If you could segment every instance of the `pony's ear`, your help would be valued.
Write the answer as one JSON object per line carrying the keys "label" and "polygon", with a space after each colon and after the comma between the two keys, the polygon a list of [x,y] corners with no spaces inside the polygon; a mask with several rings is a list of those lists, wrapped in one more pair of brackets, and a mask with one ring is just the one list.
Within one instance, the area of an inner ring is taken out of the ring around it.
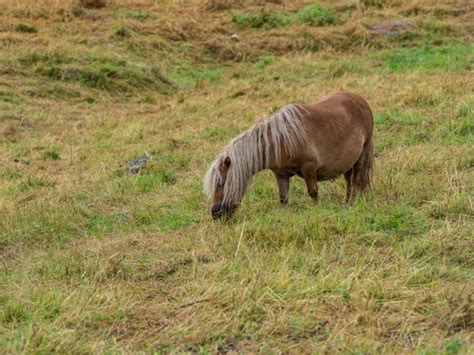
{"label": "pony's ear", "polygon": [[224,161],[224,165],[228,168],[230,167],[231,161],[229,157],[226,157]]}

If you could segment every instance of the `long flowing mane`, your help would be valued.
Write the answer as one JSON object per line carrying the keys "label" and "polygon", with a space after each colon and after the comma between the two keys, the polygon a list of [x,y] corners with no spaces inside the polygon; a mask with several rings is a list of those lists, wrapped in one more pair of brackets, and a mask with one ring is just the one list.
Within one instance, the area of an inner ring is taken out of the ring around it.
{"label": "long flowing mane", "polygon": [[269,166],[272,158],[275,162],[281,161],[282,149],[290,156],[294,156],[299,144],[305,142],[307,138],[302,119],[303,115],[306,111],[303,107],[292,104],[286,106],[276,113],[256,123],[249,129],[233,139],[224,150],[211,165],[205,176],[203,181],[205,193],[210,197],[214,193],[216,185],[221,178],[218,168],[221,160],[225,157],[229,157],[231,162],[224,187],[224,195],[222,203],[236,203],[240,202],[253,175]]}

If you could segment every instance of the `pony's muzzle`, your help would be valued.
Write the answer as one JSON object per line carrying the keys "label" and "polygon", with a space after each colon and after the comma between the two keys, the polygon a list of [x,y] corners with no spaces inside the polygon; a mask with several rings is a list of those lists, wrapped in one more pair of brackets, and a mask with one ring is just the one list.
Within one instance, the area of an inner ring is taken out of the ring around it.
{"label": "pony's muzzle", "polygon": [[211,208],[211,209],[212,218],[215,220],[219,219],[223,214],[222,204],[220,203],[215,203]]}
{"label": "pony's muzzle", "polygon": [[215,203],[211,208],[212,219],[216,220],[225,216],[226,217],[230,217],[235,210],[235,208],[233,205],[232,207],[224,204],[219,203]]}

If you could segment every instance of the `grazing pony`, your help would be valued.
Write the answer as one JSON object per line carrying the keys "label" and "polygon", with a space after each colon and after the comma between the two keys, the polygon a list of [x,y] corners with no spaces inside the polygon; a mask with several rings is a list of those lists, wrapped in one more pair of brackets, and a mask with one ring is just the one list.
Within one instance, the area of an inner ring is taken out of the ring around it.
{"label": "grazing pony", "polygon": [[371,181],[374,158],[372,137],[373,129],[373,115],[367,102],[359,94],[340,92],[331,95],[318,102],[310,104],[290,104],[273,115],[258,122],[249,129],[233,139],[230,143],[211,165],[204,178],[204,189],[208,196],[212,197],[212,217],[216,219],[233,213],[240,203],[253,175],[264,169],[273,170],[278,185],[280,202],[284,206],[288,201],[289,179],[295,175],[302,177],[306,183],[308,193],[315,202],[318,198],[317,182],[336,178],[343,174],[347,185],[345,202],[353,204],[356,190],[361,192],[371,185]]}

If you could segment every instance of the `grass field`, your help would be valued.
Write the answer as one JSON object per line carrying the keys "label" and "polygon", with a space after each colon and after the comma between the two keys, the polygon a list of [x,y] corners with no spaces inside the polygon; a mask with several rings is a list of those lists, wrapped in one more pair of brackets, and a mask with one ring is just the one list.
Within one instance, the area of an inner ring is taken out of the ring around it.
{"label": "grass field", "polygon": [[[251,1],[174,2],[110,0],[103,9],[86,6],[102,1],[0,1],[0,353],[232,352],[473,354],[474,350],[474,207],[474,7],[467,1],[374,1],[270,2],[263,6]],[[373,191],[350,208],[344,207],[344,179],[320,184],[320,203],[314,206],[301,179],[292,181],[288,208],[280,209],[273,175],[265,171],[255,179],[233,220],[213,222],[201,182],[207,167],[227,142],[255,121],[292,102],[310,103],[338,90],[356,91],[368,100],[375,114],[376,165]],[[125,175],[127,162],[146,153],[154,158],[138,175]],[[405,27],[385,33],[392,20],[401,20]]]}

